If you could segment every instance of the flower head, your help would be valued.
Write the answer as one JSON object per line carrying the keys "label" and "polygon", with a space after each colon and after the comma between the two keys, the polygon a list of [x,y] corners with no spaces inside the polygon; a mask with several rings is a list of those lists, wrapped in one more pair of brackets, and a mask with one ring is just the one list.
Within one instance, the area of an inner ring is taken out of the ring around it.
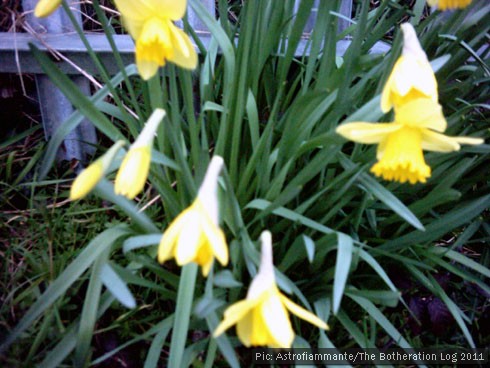
{"label": "flower head", "polygon": [[224,319],[218,326],[213,335],[216,337],[235,324],[238,337],[246,347],[253,346],[268,346],[274,348],[290,348],[294,339],[294,332],[291,325],[288,311],[322,329],[328,329],[327,324],[310,312],[293,302],[279,291],[275,281],[272,254],[272,241],[270,232],[264,231],[261,236],[262,247],[261,252],[261,261],[259,270],[251,284],[245,300],[238,301],[227,308],[224,313]]}
{"label": "flower head", "polygon": [[341,125],[336,129],[337,133],[350,140],[361,143],[370,144],[378,144],[377,156],[378,162],[372,167],[371,171],[378,176],[403,183],[408,181],[412,184],[419,182],[425,183],[427,179],[431,174],[431,169],[424,161],[423,150],[431,151],[446,152],[456,151],[460,149],[460,144],[480,144],[484,142],[481,138],[459,137],[450,137],[440,133],[446,129],[446,123],[440,105],[427,98],[423,98],[408,102],[395,110],[395,121],[390,123],[375,123],[355,122]]}
{"label": "flower head", "polygon": [[86,196],[97,184],[105,174],[119,149],[124,145],[124,141],[118,141],[102,156],[92,163],[79,174],[72,184],[70,192],[70,200],[77,200]]}
{"label": "flower head", "polygon": [[34,10],[34,15],[39,18],[48,16],[54,12],[59,6],[61,4],[61,0],[40,0],[37,4]]}
{"label": "flower head", "polygon": [[425,53],[421,47],[414,29],[410,23],[403,23],[401,27],[403,34],[403,47],[402,54],[395,64],[382,92],[381,101],[381,108],[383,112],[387,112],[393,107],[397,107],[416,99],[424,98],[428,98],[435,102],[439,101],[438,100],[437,82],[435,76]]}
{"label": "flower head", "polygon": [[132,200],[143,188],[149,173],[151,157],[151,150],[154,136],[157,128],[165,115],[164,109],[156,109],[152,114],[145,125],[139,136],[131,146],[125,156],[116,176],[115,185],[115,193],[125,196]]}
{"label": "flower head", "polygon": [[170,225],[163,235],[158,250],[158,261],[162,263],[169,259],[174,258],[179,266],[192,262],[199,264],[202,268],[203,275],[207,276],[216,257],[222,265],[228,264],[228,250],[224,234],[219,225],[218,200],[218,177],[223,165],[223,159],[219,156],[214,156],[209,165],[205,177],[194,202],[177,217]]}
{"label": "flower head", "polygon": [[116,6],[119,10],[126,27],[136,43],[136,61],[139,73],[146,80],[152,77],[157,71],[159,66],[164,66],[167,60],[187,69],[194,69],[197,64],[197,55],[189,38],[184,32],[174,25],[172,21],[182,18],[185,13],[187,0],[147,0],[143,1],[129,0],[115,0]]}
{"label": "flower head", "polygon": [[427,1],[430,6],[435,6],[440,10],[444,11],[445,10],[460,8],[464,8],[468,6],[472,1],[473,0],[429,0]]}

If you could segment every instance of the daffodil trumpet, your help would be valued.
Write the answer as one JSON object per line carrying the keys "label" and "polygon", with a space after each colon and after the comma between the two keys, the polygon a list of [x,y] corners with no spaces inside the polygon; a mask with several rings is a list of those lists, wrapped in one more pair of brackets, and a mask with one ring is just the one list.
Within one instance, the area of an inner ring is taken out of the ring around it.
{"label": "daffodil trumpet", "polygon": [[187,5],[187,0],[147,0],[143,1],[125,0],[115,0],[116,6],[121,13],[123,23],[135,41],[136,62],[139,73],[143,79],[147,80],[156,74],[157,70],[168,61],[187,69],[195,69],[197,62],[197,54],[188,36],[180,29],[174,25],[173,21],[179,20],[184,16]]}
{"label": "daffodil trumpet", "polygon": [[151,154],[151,149],[153,144],[154,136],[159,125],[165,115],[165,110],[156,108],[148,120],[140,134],[131,146],[125,156],[116,176],[115,183],[115,193],[121,195],[125,196],[129,199],[135,198],[143,189],[150,170]]}
{"label": "daffodil trumpet", "polygon": [[288,311],[321,329],[328,329],[328,325],[315,315],[295,303],[281,293],[276,285],[272,255],[272,237],[270,231],[264,231],[261,235],[261,260],[259,270],[253,280],[247,293],[246,299],[234,303],[225,310],[223,320],[214,331],[213,336],[217,337],[230,327],[236,325],[237,334],[240,340],[246,347],[255,346],[267,346],[273,348],[291,348],[295,334],[292,328]]}
{"label": "daffodil trumpet", "polygon": [[34,10],[34,15],[39,18],[46,17],[53,13],[60,5],[62,1],[63,0],[40,0],[36,5],[35,9]]}
{"label": "daffodil trumpet", "polygon": [[85,197],[97,184],[108,171],[111,164],[119,150],[124,146],[125,142],[121,140],[116,142],[107,152],[83,170],[79,174],[72,184],[70,192],[70,200],[77,200]]}
{"label": "daffodil trumpet", "polygon": [[179,266],[193,262],[201,266],[203,275],[208,276],[215,257],[223,266],[227,265],[229,256],[225,236],[219,225],[218,180],[219,175],[223,166],[223,159],[219,156],[214,156],[209,165],[197,196],[192,204],[174,219],[163,235],[158,248],[158,260],[161,264],[173,257]]}
{"label": "daffodil trumpet", "polygon": [[395,110],[395,121],[388,123],[378,123],[354,122],[341,125],[336,129],[337,133],[352,141],[367,144],[378,144],[377,155],[378,162],[371,168],[371,172],[387,180],[398,181],[402,183],[407,182],[414,184],[418,182],[425,183],[431,174],[431,169],[424,160],[423,151],[448,152],[459,150],[461,144],[477,145],[483,143],[482,138],[464,137],[450,137],[441,133],[445,131],[447,123],[442,113],[441,106],[430,99],[423,98],[408,102]]}

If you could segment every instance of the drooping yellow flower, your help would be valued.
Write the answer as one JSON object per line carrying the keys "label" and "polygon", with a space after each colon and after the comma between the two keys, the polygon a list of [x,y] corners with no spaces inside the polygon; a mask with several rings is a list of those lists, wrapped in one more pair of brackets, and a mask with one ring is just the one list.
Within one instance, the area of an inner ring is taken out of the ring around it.
{"label": "drooping yellow flower", "polygon": [[141,192],[147,179],[150,167],[151,157],[151,150],[155,133],[158,126],[165,115],[164,109],[156,109],[152,114],[148,120],[140,134],[130,148],[125,156],[116,176],[115,183],[115,193],[126,196],[127,198],[132,199]]}
{"label": "drooping yellow flower", "polygon": [[163,235],[158,248],[158,261],[162,263],[174,257],[177,264],[181,266],[190,262],[194,262],[201,266],[203,275],[207,276],[216,257],[222,265],[228,264],[228,250],[224,234],[219,225],[218,200],[217,195],[218,179],[224,160],[219,156],[213,156],[195,201],[173,221]]}
{"label": "drooping yellow flower", "polygon": [[420,182],[424,183],[431,174],[431,169],[425,162],[422,150],[442,152],[456,151],[460,149],[460,144],[469,144],[474,145],[483,143],[483,139],[466,137],[450,137],[440,133],[445,131],[447,123],[443,115],[440,105],[427,98],[412,100],[395,109],[395,121],[390,123],[376,123],[356,122],[344,124],[337,128],[337,133],[350,140],[361,143],[370,144],[378,144],[377,155],[378,162],[372,167],[371,171],[378,176],[382,177],[386,180],[415,183]]}
{"label": "drooping yellow flower", "polygon": [[435,102],[438,102],[438,95],[437,82],[433,71],[425,53],[421,47],[414,29],[410,23],[403,23],[401,27],[403,34],[403,47],[402,54],[395,64],[382,92],[381,101],[381,108],[383,112],[388,112],[393,106],[395,108],[413,100],[423,98],[428,98]]}
{"label": "drooping yellow flower", "polygon": [[48,16],[54,12],[60,5],[61,4],[61,0],[40,0],[37,4],[34,10],[34,15],[39,18]]}
{"label": "drooping yellow flower", "polygon": [[293,302],[279,291],[275,281],[272,253],[272,239],[269,231],[264,231],[261,235],[261,261],[259,270],[251,284],[245,300],[238,301],[227,308],[224,313],[224,318],[212,335],[216,337],[235,324],[238,337],[246,347],[255,346],[267,346],[273,348],[290,348],[295,336],[290,320],[288,311],[316,326],[323,329],[328,329],[328,325],[315,315]]}
{"label": "drooping yellow flower", "polygon": [[472,1],[473,0],[427,0],[428,4],[432,6],[436,6],[438,9],[443,11],[446,10],[460,8],[464,8],[468,6]]}
{"label": "drooping yellow flower", "polygon": [[124,141],[118,141],[102,156],[91,164],[79,174],[72,184],[70,192],[70,200],[77,200],[86,196],[97,184],[105,174],[119,149],[124,145]]}
{"label": "drooping yellow flower", "polygon": [[116,7],[120,10],[124,24],[135,41],[136,45],[136,61],[139,73],[143,79],[147,80],[155,74],[160,66],[164,66],[167,60],[187,69],[194,69],[197,64],[197,55],[189,38],[182,30],[175,26],[172,22],[182,18],[186,12],[187,0],[115,0]]}

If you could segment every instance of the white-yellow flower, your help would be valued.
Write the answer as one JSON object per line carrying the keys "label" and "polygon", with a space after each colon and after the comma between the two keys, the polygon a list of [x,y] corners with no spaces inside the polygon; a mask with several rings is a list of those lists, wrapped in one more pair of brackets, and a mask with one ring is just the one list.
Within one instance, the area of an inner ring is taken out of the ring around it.
{"label": "white-yellow flower", "polygon": [[162,109],[156,109],[152,114],[148,120],[140,134],[130,148],[125,156],[116,176],[115,185],[115,193],[126,196],[127,198],[132,199],[142,191],[149,173],[151,158],[151,150],[155,133],[159,124],[165,116],[165,111]]}
{"label": "white-yellow flower", "polygon": [[53,13],[60,5],[62,1],[60,0],[40,0],[37,4],[34,10],[34,15],[37,17],[45,17]]}
{"label": "white-yellow flower", "polygon": [[432,6],[436,6],[439,10],[447,10],[451,9],[464,8],[468,6],[472,1],[473,0],[427,0],[428,4]]}
{"label": "white-yellow flower", "polygon": [[136,63],[141,77],[146,80],[152,77],[157,71],[159,66],[164,66],[167,60],[186,69],[194,69],[197,64],[197,55],[189,38],[183,31],[174,25],[173,21],[179,20],[184,16],[187,5],[187,0],[115,0],[116,7],[120,10],[124,24],[135,41],[136,45]]}
{"label": "white-yellow flower", "polygon": [[70,192],[70,200],[77,200],[84,197],[93,189],[106,173],[115,156],[119,150],[124,145],[124,141],[118,141],[102,156],[92,163],[79,174],[72,184]]}
{"label": "white-yellow flower", "polygon": [[337,133],[350,140],[366,144],[378,144],[377,156],[378,162],[372,167],[371,171],[378,176],[382,177],[386,180],[415,183],[420,182],[424,183],[431,174],[431,169],[425,162],[422,150],[442,152],[456,151],[460,149],[460,144],[469,144],[474,145],[483,143],[482,138],[460,137],[450,137],[440,133],[445,131],[447,123],[443,115],[440,105],[427,98],[423,98],[408,102],[395,109],[395,121],[390,123],[378,123],[356,122],[341,125],[336,129]]}
{"label": "white-yellow flower", "polygon": [[228,307],[224,313],[224,318],[212,335],[216,337],[235,324],[238,337],[245,346],[267,346],[273,348],[290,348],[295,336],[290,320],[288,311],[316,326],[323,329],[328,329],[328,325],[315,315],[293,302],[279,291],[275,281],[272,253],[272,239],[269,231],[264,231],[261,236],[261,261],[259,271],[253,280],[248,291],[246,299],[237,302]]}
{"label": "white-yellow flower", "polygon": [[163,235],[158,250],[158,261],[162,263],[174,257],[177,264],[181,266],[190,262],[194,262],[201,266],[203,275],[207,276],[216,257],[222,265],[228,264],[228,249],[224,233],[219,226],[218,199],[218,177],[223,165],[223,159],[219,156],[214,156],[209,165],[204,179],[197,196],[192,204],[174,219]]}
{"label": "white-yellow flower", "polygon": [[438,88],[436,79],[434,73],[425,53],[421,47],[413,26],[409,23],[403,23],[401,27],[403,34],[403,47],[402,54],[395,64],[382,92],[381,101],[381,108],[383,112],[388,112],[392,107],[396,108],[411,101],[422,98],[427,98],[437,103],[438,101]]}

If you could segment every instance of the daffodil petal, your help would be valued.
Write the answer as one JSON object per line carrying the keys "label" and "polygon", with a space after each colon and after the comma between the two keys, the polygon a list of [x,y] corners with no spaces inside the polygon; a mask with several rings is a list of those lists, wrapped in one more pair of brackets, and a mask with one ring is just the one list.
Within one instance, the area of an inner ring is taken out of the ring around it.
{"label": "daffodil petal", "polygon": [[400,129],[401,125],[394,123],[377,123],[355,122],[354,122],[341,125],[337,127],[336,132],[345,138],[359,143],[370,144],[380,143],[389,134]]}
{"label": "daffodil petal", "polygon": [[150,169],[151,153],[151,146],[144,146],[130,149],[124,158],[116,176],[115,185],[115,193],[126,196],[127,198],[132,199],[140,192],[143,190]]}
{"label": "daffodil petal", "polygon": [[145,0],[150,3],[155,12],[163,17],[168,18],[172,20],[178,20],[182,18],[185,14],[187,6],[187,0]]}
{"label": "daffodil petal", "polygon": [[114,0],[116,6],[124,18],[131,20],[143,20],[154,14],[154,10],[152,6],[153,1],[149,0],[141,0],[137,1],[133,0]]}
{"label": "daffodil petal", "polygon": [[322,329],[328,330],[329,328],[327,324],[322,320],[318,317],[312,313],[298,305],[285,296],[281,294],[280,297],[282,302],[290,312],[294,314],[300,318]]}
{"label": "daffodil petal", "polygon": [[460,148],[460,144],[465,144],[476,145],[481,144],[485,141],[481,138],[463,137],[452,137],[448,136],[425,129],[422,132],[422,148],[427,151],[446,152],[458,151]]}
{"label": "daffodil petal", "polygon": [[153,61],[141,60],[137,60],[137,64],[138,72],[140,75],[144,80],[148,80],[156,74],[158,70],[159,66],[159,64]]}
{"label": "daffodil petal", "polygon": [[440,132],[444,132],[446,130],[447,124],[446,120],[443,115],[441,106],[437,103],[427,98],[422,98],[411,101],[399,107],[396,111],[395,119],[398,123],[414,127],[427,128]]}
{"label": "daffodil petal", "polygon": [[190,69],[195,69],[198,61],[197,54],[192,43],[186,33],[185,33],[180,29],[172,24],[169,27],[171,33],[172,43],[174,47],[173,55],[169,55],[168,60],[183,68]]}
{"label": "daffodil petal", "polygon": [[252,340],[253,336],[254,322],[254,312],[255,311],[251,310],[246,314],[237,322],[236,331],[238,337],[245,347],[249,347],[254,343]]}
{"label": "daffodil petal", "polygon": [[223,266],[228,265],[228,250],[225,237],[223,232],[220,228],[215,226],[210,220],[203,225],[203,230],[208,240],[209,244],[212,249],[214,255]]}
{"label": "daffodil petal", "polygon": [[182,230],[182,227],[186,224],[177,217],[171,224],[164,233],[161,239],[158,249],[158,259],[159,263],[162,263],[173,257],[174,250],[179,234]]}
{"label": "daffodil petal", "polygon": [[247,300],[242,300],[233,304],[226,309],[224,313],[224,318],[222,322],[218,326],[214,332],[212,336],[216,337],[222,334],[226,330],[237,323],[240,320],[254,307],[254,302]]}
{"label": "daffodil petal", "polygon": [[273,347],[290,348],[294,339],[294,334],[288,314],[287,310],[283,304],[279,295],[275,293],[265,300],[260,307],[260,311],[266,328],[272,340],[267,343]]}
{"label": "daffodil petal", "polygon": [[201,229],[202,225],[200,223],[199,214],[189,208],[184,218],[184,215],[181,221],[185,221],[185,228],[181,230],[175,252],[175,258],[178,265],[184,265],[194,260],[201,245],[202,241],[201,236]]}

